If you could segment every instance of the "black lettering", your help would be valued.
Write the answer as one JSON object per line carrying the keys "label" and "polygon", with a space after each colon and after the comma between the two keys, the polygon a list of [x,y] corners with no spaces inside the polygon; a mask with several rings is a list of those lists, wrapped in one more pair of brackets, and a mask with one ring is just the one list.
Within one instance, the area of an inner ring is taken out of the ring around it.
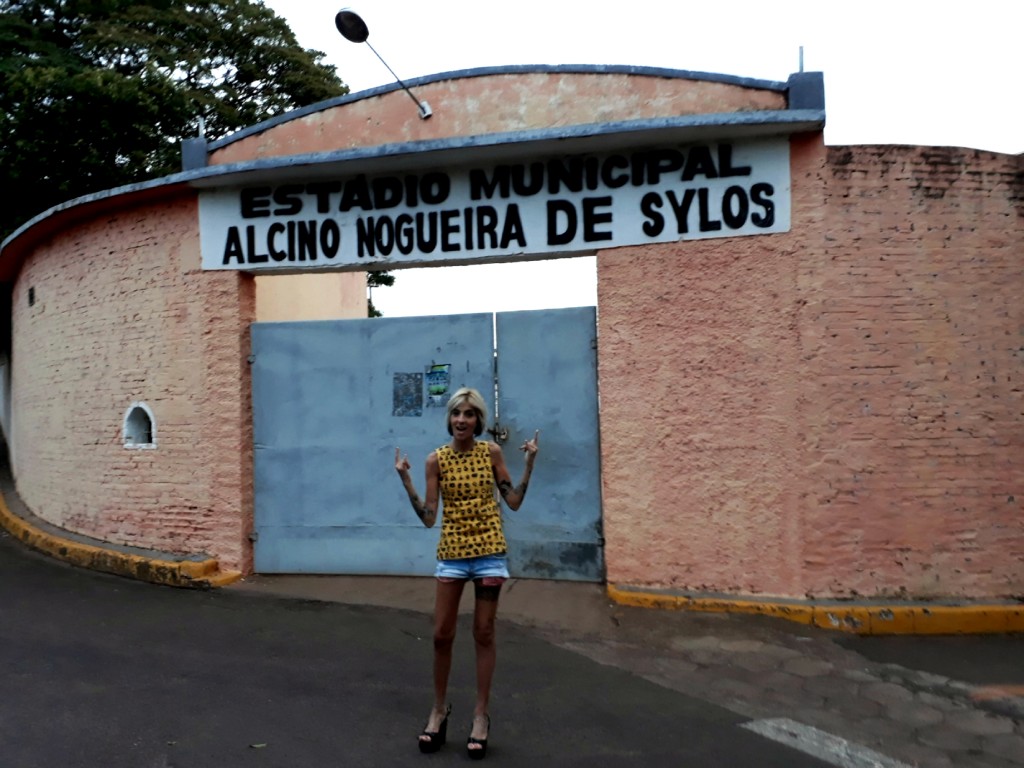
{"label": "black lettering", "polygon": [[506,212],[505,225],[503,229],[501,241],[501,248],[504,249],[509,247],[513,240],[521,248],[526,248],[527,244],[525,233],[519,210],[518,204],[510,204]]}
{"label": "black lettering", "polygon": [[365,256],[376,257],[376,246],[374,236],[372,216],[369,221],[361,217],[357,221],[357,257],[362,258]]}
{"label": "black lettering", "polygon": [[457,242],[453,242],[453,238],[458,236],[461,230],[458,221],[459,210],[446,210],[441,212],[440,216],[441,220],[441,252],[451,252],[460,250],[460,244]]}
{"label": "black lettering", "polygon": [[407,207],[413,208],[418,206],[419,198],[417,185],[419,180],[414,176],[407,176],[404,180],[406,192],[406,203]]}
{"label": "black lettering", "polygon": [[536,162],[529,165],[529,182],[526,178],[527,172],[527,166],[521,164],[512,167],[512,187],[516,194],[522,196],[532,196],[542,191],[544,186],[544,163]]}
{"label": "black lettering", "polygon": [[711,153],[710,148],[706,146],[695,146],[690,149],[686,160],[686,164],[680,179],[684,181],[691,181],[698,175],[708,178],[717,178],[718,174]]}
{"label": "black lettering", "polygon": [[371,183],[373,198],[373,206],[375,210],[379,210],[391,208],[398,206],[403,201],[403,183],[396,177],[383,177],[379,178],[375,178]]}
{"label": "black lettering", "polygon": [[336,221],[332,219],[328,219],[321,224],[319,241],[322,252],[325,258],[332,259],[336,256],[339,250],[341,242],[341,231]]}
{"label": "black lettering", "polygon": [[284,223],[280,222],[274,222],[269,226],[267,238],[270,257],[276,262],[281,262],[287,260],[288,256],[288,249],[282,250],[277,246],[276,239],[278,235],[286,232],[286,227]]}
{"label": "black lettering", "polygon": [[267,253],[259,253],[256,244],[256,227],[251,225],[246,227],[246,257],[247,263],[253,264],[258,263],[266,263],[270,260]]}
{"label": "black lettering", "polygon": [[428,173],[424,176],[420,185],[420,196],[424,203],[436,205],[446,201],[450,193],[451,183],[450,179],[446,174],[439,172]]}
{"label": "black lettering", "polygon": [[661,150],[649,152],[646,156],[647,174],[649,184],[658,184],[662,174],[678,172],[683,168],[684,160],[682,153],[676,150]]}
{"label": "black lettering", "polygon": [[242,190],[240,195],[241,213],[242,218],[257,218],[270,216],[270,198],[272,191],[270,187],[258,187],[256,188],[247,188]]}
{"label": "black lettering", "polygon": [[507,199],[510,195],[510,180],[511,176],[509,166],[498,166],[493,169],[492,176],[489,180],[484,170],[472,169],[469,174],[470,200],[492,199],[496,191],[502,199]]}
{"label": "black lettering", "polygon": [[463,224],[465,233],[464,242],[467,250],[474,250],[473,238],[474,232],[474,208],[465,208],[463,211]]}
{"label": "black lettering", "polygon": [[369,217],[370,226],[374,228],[376,245],[379,252],[383,257],[389,256],[395,245],[395,233],[394,224],[389,216],[381,216],[374,224],[374,217]]}
{"label": "black lettering", "polygon": [[699,232],[709,232],[721,230],[722,226],[721,222],[710,218],[709,201],[709,189],[701,187],[697,192],[699,213]]}
{"label": "black lettering", "polygon": [[227,231],[222,265],[226,265],[230,263],[232,259],[237,259],[239,264],[244,264],[245,260],[239,230],[237,226],[230,226]]}
{"label": "black lettering", "polygon": [[317,254],[317,222],[314,220],[298,221],[296,230],[297,252],[290,255],[289,261],[306,261],[308,256],[311,261],[316,260]]}
{"label": "black lettering", "polygon": [[[571,202],[563,200],[549,200],[547,204],[547,245],[565,245],[571,242],[575,237],[578,224],[576,209]],[[560,227],[560,219],[564,215],[565,228]]]}
{"label": "black lettering", "polygon": [[606,211],[598,214],[598,208],[610,208],[612,204],[611,195],[597,198],[584,198],[583,203],[583,236],[584,242],[608,241],[613,239],[612,231],[598,231],[597,226],[601,224],[611,224],[613,217],[612,211]]}
{"label": "black lettering", "polygon": [[365,175],[360,175],[345,182],[338,211],[347,212],[357,207],[363,210],[373,210],[373,206],[369,187]]}
{"label": "black lettering", "polygon": [[579,192],[583,191],[584,171],[583,160],[577,156],[568,158],[550,160],[547,165],[548,177],[548,193],[553,194],[559,194],[563,186],[571,192]]}
{"label": "black lettering", "polygon": [[620,188],[626,185],[629,181],[629,177],[628,173],[615,174],[616,169],[628,170],[629,166],[629,160],[625,156],[619,155],[614,155],[607,158],[602,166],[601,177],[603,184],[610,189]]}
{"label": "black lettering", "polygon": [[408,255],[412,253],[415,247],[415,240],[414,221],[411,215],[403,213],[398,216],[396,220],[396,242],[399,252],[404,255]]}
{"label": "black lettering", "polygon": [[661,197],[658,193],[652,192],[648,192],[641,200],[640,208],[642,213],[648,220],[643,223],[642,229],[645,234],[650,237],[656,237],[661,234],[664,229],[665,221],[663,216],[659,210],[663,204]]}
{"label": "black lettering", "polygon": [[764,214],[755,212],[751,216],[752,223],[761,228],[769,228],[773,226],[775,222],[775,205],[773,200],[771,199],[774,194],[774,189],[772,185],[767,183],[756,183],[751,189],[751,199],[754,204],[762,208]]}
{"label": "black lettering", "polygon": [[431,212],[425,215],[423,212],[416,214],[417,246],[418,250],[426,254],[432,253],[436,250],[438,242],[438,219],[437,212]]}
{"label": "black lettering", "polygon": [[734,184],[725,191],[722,203],[722,214],[725,225],[731,229],[741,229],[746,223],[749,212],[749,201],[745,189]]}
{"label": "black lettering", "polygon": [[584,160],[584,168],[585,182],[587,190],[592,191],[597,189],[599,185],[600,175],[600,164],[598,159],[593,157],[589,157]]}
{"label": "black lettering", "polygon": [[646,177],[647,157],[648,153],[644,152],[640,153],[634,153],[631,158],[631,182],[633,186],[643,186],[646,182]]}
{"label": "black lettering", "polygon": [[306,185],[305,192],[315,196],[317,203],[317,212],[322,214],[331,212],[330,203],[330,195],[335,194],[341,191],[342,187],[341,182],[314,182]]}
{"label": "black lettering", "polygon": [[688,188],[684,190],[682,200],[678,199],[674,191],[668,191],[667,196],[677,222],[677,234],[688,234],[688,223],[689,211],[696,196],[696,190]]}
{"label": "black lettering", "polygon": [[719,174],[721,177],[750,176],[752,171],[750,166],[744,166],[732,167],[732,156],[733,146],[730,144],[720,144],[718,148]]}
{"label": "black lettering", "polygon": [[496,209],[491,206],[480,206],[477,210],[477,227],[478,247],[481,249],[494,249],[498,247],[498,241],[497,226],[499,219]]}
{"label": "black lettering", "polygon": [[302,211],[303,203],[300,196],[304,190],[304,185],[292,184],[279,186],[274,190],[273,199],[276,206],[273,211],[273,216],[293,216],[298,214]]}

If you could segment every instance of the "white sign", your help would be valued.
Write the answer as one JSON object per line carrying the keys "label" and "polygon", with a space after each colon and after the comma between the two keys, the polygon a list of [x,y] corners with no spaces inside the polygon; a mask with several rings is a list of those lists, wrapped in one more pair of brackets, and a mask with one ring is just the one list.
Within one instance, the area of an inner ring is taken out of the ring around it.
{"label": "white sign", "polygon": [[396,265],[423,266],[479,260],[495,261],[632,245],[786,232],[790,229],[790,176],[788,136],[744,142],[718,142],[591,155],[575,155],[492,165],[374,176],[363,174],[345,178],[217,189],[200,193],[200,231],[203,269],[252,271],[334,269],[386,269]]}

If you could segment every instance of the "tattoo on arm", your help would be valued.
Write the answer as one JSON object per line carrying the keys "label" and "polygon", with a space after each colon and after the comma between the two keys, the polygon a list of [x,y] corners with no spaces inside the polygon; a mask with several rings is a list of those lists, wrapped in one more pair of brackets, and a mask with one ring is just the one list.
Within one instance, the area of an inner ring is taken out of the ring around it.
{"label": "tattoo on arm", "polygon": [[421,521],[425,521],[427,519],[429,512],[425,504],[417,498],[411,501],[415,512]]}
{"label": "tattoo on arm", "polygon": [[498,486],[502,498],[507,499],[510,493],[517,495],[520,499],[523,498],[528,487],[528,481],[524,481],[514,488],[510,480],[502,480]]}

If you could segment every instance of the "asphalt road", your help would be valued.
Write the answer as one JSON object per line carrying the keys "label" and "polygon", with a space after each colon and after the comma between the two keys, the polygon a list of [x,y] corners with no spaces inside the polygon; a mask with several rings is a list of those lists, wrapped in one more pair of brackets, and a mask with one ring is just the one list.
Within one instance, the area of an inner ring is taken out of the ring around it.
{"label": "asphalt road", "polygon": [[1024,689],[1024,634],[1012,634],[982,636],[894,637],[868,637],[844,636],[837,640],[840,644],[871,660],[940,675],[980,686],[997,685]]}
{"label": "asphalt road", "polygon": [[[468,626],[461,626],[452,683],[453,713],[449,745],[438,755],[421,756],[414,745],[429,703],[429,617],[413,612],[220,591],[202,592],[160,587],[76,569],[28,551],[0,532],[0,767],[5,768],[232,768],[464,764],[473,690]],[[739,727],[746,720],[737,714],[549,644],[525,628],[503,625],[488,764],[522,766],[756,766],[760,768],[808,768],[826,764]]]}

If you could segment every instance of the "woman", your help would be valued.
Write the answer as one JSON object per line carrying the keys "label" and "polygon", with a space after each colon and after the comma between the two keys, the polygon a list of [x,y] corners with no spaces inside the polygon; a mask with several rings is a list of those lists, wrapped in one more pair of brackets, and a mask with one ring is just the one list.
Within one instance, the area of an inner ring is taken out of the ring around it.
{"label": "woman", "polygon": [[495,622],[500,587],[509,576],[506,558],[507,547],[501,524],[501,510],[494,493],[495,485],[510,510],[518,510],[524,499],[538,449],[539,431],[520,447],[525,453],[525,468],[520,484],[513,486],[500,446],[475,439],[483,433],[487,417],[486,404],[478,391],[463,387],[452,396],[447,405],[447,429],[453,440],[431,453],[426,462],[426,499],[421,500],[410,477],[410,462],[396,447],[395,466],[415,511],[425,526],[432,527],[437,519],[439,495],[443,503],[442,530],[437,552],[433,674],[435,702],[419,740],[421,752],[435,752],[445,743],[450,705],[445,704],[459,604],[466,582],[473,580],[475,595],[473,630],[476,652],[477,693],[471,730],[466,749],[470,758],[481,759],[486,755],[490,724],[488,712],[490,688],[496,661]]}

